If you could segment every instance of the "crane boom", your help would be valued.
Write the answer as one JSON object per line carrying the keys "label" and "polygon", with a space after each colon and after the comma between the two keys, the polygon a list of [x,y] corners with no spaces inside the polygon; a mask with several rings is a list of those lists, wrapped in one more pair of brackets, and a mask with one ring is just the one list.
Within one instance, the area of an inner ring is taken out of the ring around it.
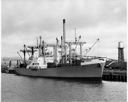
{"label": "crane boom", "polygon": [[22,59],[23,61],[23,59],[19,53],[18,51],[17,53],[20,57]]}
{"label": "crane boom", "polygon": [[86,55],[89,51],[90,53],[90,51],[96,44],[99,40],[99,37],[93,44],[87,51],[85,54]]}

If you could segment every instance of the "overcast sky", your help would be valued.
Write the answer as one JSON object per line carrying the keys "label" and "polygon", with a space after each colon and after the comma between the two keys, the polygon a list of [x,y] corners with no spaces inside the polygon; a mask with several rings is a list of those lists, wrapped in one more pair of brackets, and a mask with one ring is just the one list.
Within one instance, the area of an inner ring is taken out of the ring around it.
{"label": "overcast sky", "polygon": [[117,60],[118,54],[117,46],[118,48],[118,42],[121,41],[124,43],[125,51],[125,60],[126,58],[126,46],[127,48],[126,42],[127,38],[126,37],[126,0],[2,0],[2,57],[13,57],[18,56],[16,52],[20,50],[20,48],[23,48],[23,44],[36,44],[36,39],[40,34],[44,40],[49,43],[55,43],[55,39],[56,37],[61,38],[59,37],[63,34],[62,25],[62,19],[65,18],[66,20],[66,39],[74,41],[74,37],[75,33],[74,28],[76,28],[77,34],[77,36],[81,35],[82,37],[81,41],[86,41],[88,45],[85,45],[84,48],[94,43],[98,37],[100,39],[100,43],[99,41],[88,55],[107,56],[105,57],[112,58],[116,58]]}

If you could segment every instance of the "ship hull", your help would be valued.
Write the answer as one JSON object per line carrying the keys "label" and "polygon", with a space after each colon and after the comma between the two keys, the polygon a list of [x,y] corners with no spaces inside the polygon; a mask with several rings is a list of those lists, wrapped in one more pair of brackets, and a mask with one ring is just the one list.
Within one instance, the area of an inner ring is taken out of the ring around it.
{"label": "ship hull", "polygon": [[90,79],[94,79],[101,80],[102,78],[103,71],[104,65],[104,63],[99,63],[101,64],[93,64],[81,66],[70,66],[58,67],[54,68],[38,69],[35,70],[23,68],[15,68],[15,70],[16,74],[25,76],[40,77],[58,78],[81,78]]}

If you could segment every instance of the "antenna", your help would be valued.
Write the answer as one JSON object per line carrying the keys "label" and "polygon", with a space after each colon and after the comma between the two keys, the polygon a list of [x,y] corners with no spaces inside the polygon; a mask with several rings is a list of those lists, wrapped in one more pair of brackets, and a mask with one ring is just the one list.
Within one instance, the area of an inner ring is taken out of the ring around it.
{"label": "antenna", "polygon": [[38,37],[36,38],[37,42],[37,49],[39,45],[38,42]]}
{"label": "antenna", "polygon": [[75,30],[75,44],[77,42],[76,33],[76,27]]}

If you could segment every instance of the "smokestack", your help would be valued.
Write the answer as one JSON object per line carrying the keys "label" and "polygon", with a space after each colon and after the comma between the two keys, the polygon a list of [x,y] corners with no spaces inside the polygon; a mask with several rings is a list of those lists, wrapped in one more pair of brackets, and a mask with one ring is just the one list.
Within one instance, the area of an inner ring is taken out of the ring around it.
{"label": "smokestack", "polygon": [[63,19],[63,36],[64,46],[65,44],[65,19]]}
{"label": "smokestack", "polygon": [[65,22],[66,22],[64,18],[63,20],[63,44],[65,56],[64,61],[65,64],[66,62],[67,57],[66,59],[67,56],[66,53],[66,45],[65,47],[66,37],[65,26]]}

